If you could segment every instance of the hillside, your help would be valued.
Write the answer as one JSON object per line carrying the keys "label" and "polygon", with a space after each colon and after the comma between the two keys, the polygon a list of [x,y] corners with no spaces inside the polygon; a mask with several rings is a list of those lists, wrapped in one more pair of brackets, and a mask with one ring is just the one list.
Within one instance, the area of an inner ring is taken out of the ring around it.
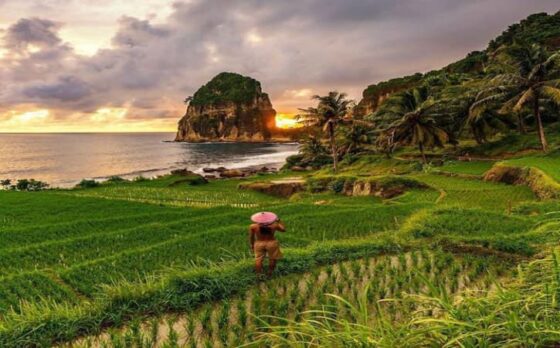
{"label": "hillside", "polygon": [[[397,94],[415,87],[428,86],[430,94],[436,103],[441,103],[446,117],[439,118],[438,122],[452,132],[458,131],[466,116],[465,109],[473,98],[495,77],[502,73],[510,72],[509,67],[510,63],[505,53],[509,50],[525,45],[541,45],[551,51],[557,50],[560,46],[560,12],[553,15],[542,13],[532,15],[518,23],[512,25],[499,36],[491,41],[485,50],[471,52],[465,58],[438,70],[401,77],[370,85],[363,92],[362,98],[359,103],[359,114],[375,123],[379,129],[383,129],[396,119],[383,110],[382,105]],[[558,110],[546,109],[545,117]]]}

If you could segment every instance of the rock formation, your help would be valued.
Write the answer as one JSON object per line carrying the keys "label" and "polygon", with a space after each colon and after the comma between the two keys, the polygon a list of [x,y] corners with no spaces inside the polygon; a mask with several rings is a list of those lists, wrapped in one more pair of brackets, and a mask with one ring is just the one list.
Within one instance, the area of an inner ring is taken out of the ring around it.
{"label": "rock formation", "polygon": [[371,85],[368,86],[363,92],[362,98],[358,105],[358,114],[362,116],[372,115],[384,101],[393,94],[406,90],[415,86],[422,80],[422,74],[416,74],[414,75],[408,76],[401,78],[397,78]]}
{"label": "rock formation", "polygon": [[241,141],[252,142],[273,141],[275,133],[282,133],[276,128],[275,121],[276,111],[274,110],[267,94],[262,92],[260,83],[252,78],[233,73],[224,73],[219,74],[196,92],[190,100],[185,116],[180,120],[177,134],[175,140],[193,142],[216,141]]}

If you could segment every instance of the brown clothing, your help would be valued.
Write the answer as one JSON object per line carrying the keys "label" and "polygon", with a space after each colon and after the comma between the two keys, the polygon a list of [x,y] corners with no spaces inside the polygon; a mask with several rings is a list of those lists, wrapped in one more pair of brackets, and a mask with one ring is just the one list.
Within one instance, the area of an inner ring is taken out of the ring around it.
{"label": "brown clothing", "polygon": [[283,256],[282,252],[281,252],[278,240],[268,240],[264,241],[256,241],[254,245],[254,249],[255,257],[258,261],[264,259],[267,254],[269,259],[276,260],[281,259]]}
{"label": "brown clothing", "polygon": [[[255,258],[258,260],[262,260],[267,254],[270,259],[276,260],[282,258],[282,253],[280,249],[279,242],[276,240],[274,235],[276,231],[284,232],[285,228],[283,224],[279,222],[277,222],[263,228],[258,224],[252,224],[250,227],[250,240],[251,246],[255,254]],[[263,233],[262,229],[267,228],[271,231],[268,233]]]}

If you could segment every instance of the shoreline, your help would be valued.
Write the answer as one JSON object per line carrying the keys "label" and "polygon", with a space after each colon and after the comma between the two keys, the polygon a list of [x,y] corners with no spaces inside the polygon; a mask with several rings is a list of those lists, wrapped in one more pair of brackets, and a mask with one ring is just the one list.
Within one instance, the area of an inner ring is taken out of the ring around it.
{"label": "shoreline", "polygon": [[[233,177],[229,178],[225,177],[221,177],[219,171],[207,172],[202,171],[205,168],[217,168],[222,167],[221,165],[197,168],[197,169],[191,171],[209,180],[239,179],[257,174],[264,167],[268,168],[268,173],[279,172],[286,162],[273,161],[259,164],[253,164],[236,167],[238,166],[223,167],[227,170],[232,171],[238,171],[244,174],[243,176]],[[191,170],[187,167],[179,167],[175,168],[168,168],[164,170],[159,169],[140,171],[134,173],[94,177],[88,177],[75,181],[49,186],[48,189],[74,189],[78,183],[83,180],[93,180],[102,183],[106,182],[112,177],[120,177],[131,182],[135,178],[143,176],[147,179],[152,179],[163,176],[172,174],[172,171],[184,169]],[[148,173],[151,172],[158,172],[158,174],[148,176],[144,176],[139,173]]]}

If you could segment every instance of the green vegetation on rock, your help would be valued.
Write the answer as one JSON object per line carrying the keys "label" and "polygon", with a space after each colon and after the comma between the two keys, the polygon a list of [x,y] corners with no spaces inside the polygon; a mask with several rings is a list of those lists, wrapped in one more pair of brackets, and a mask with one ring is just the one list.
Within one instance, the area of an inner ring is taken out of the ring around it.
{"label": "green vegetation on rock", "polygon": [[259,82],[252,78],[243,76],[239,74],[227,72],[222,72],[216,76],[206,84],[201,87],[195,92],[190,101],[191,105],[218,105],[230,102],[237,104],[247,103],[254,99],[261,91],[261,87]]}

